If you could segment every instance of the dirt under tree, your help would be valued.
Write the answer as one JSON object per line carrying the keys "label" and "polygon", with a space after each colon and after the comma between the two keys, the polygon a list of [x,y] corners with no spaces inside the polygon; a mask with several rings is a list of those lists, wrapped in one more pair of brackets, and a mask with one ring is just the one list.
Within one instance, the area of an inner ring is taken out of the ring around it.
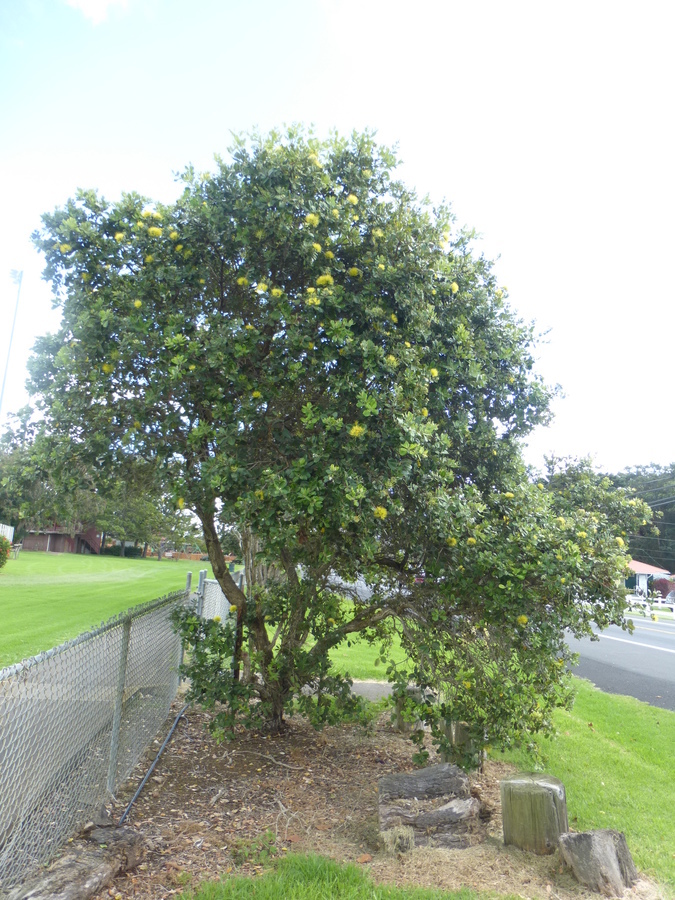
{"label": "dirt under tree", "polygon": [[[465,850],[419,849],[396,858],[385,855],[378,840],[377,781],[382,775],[413,770],[411,742],[393,729],[388,713],[383,713],[370,729],[354,725],[333,726],[318,733],[299,717],[291,720],[286,731],[275,736],[243,731],[234,742],[217,743],[206,729],[208,715],[197,709],[188,709],[143,791],[133,806],[126,823],[142,831],[150,848],[141,864],[97,897],[104,898],[156,900],[176,895],[187,887],[232,874],[259,874],[273,858],[292,852],[311,852],[362,865],[376,882],[454,890],[464,886],[527,898],[556,898],[562,900],[597,897],[579,886],[558,855],[539,857],[503,845],[498,781],[515,770],[501,762],[487,761],[484,772],[473,777],[473,791],[491,811],[486,842]],[[161,735],[116,798],[111,811],[117,822],[158,750]],[[651,900],[661,895],[655,885],[641,879],[629,896]]]}

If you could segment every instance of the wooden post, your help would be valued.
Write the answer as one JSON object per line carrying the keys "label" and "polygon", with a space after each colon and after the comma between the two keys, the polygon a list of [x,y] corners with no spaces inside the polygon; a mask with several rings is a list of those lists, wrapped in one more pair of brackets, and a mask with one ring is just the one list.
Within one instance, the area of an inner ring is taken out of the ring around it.
{"label": "wooden post", "polygon": [[519,774],[503,780],[500,785],[504,841],[505,845],[510,845],[542,855],[552,854],[558,846],[560,834],[568,831],[568,824],[565,789],[563,783],[556,778],[541,774]]}

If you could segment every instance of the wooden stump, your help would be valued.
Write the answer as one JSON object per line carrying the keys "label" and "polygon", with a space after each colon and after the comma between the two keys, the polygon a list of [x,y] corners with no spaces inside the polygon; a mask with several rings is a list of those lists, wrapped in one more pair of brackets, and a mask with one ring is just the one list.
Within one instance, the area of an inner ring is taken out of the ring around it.
{"label": "wooden stump", "polygon": [[471,796],[469,780],[465,772],[452,764],[440,764],[423,769],[416,773],[386,776],[378,780],[380,832],[405,826],[413,829],[415,846],[442,846],[454,848],[465,848],[483,840],[485,836],[485,829],[480,818],[481,804],[477,799]]}
{"label": "wooden stump", "polygon": [[611,830],[599,830],[589,832],[560,834],[560,853],[565,864],[571,868],[575,876],[580,883],[607,896],[621,896],[626,888],[632,886],[637,879],[637,871],[634,864],[623,833]]}
{"label": "wooden stump", "polygon": [[558,846],[560,834],[568,830],[565,788],[561,781],[551,776],[532,774],[521,774],[505,779],[500,785],[504,841],[505,845],[511,845],[542,855],[552,854]]}

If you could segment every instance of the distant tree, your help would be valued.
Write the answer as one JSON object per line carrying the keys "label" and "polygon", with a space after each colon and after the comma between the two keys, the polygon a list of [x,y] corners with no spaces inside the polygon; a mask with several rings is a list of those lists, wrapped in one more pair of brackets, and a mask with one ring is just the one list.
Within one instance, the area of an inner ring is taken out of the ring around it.
{"label": "distant tree", "polygon": [[638,524],[634,532],[626,536],[632,557],[665,569],[671,573],[675,572],[675,462],[667,466],[653,465],[629,468],[617,474],[609,476],[616,485],[633,491],[635,497],[647,503],[653,512],[654,523],[648,518]]}
{"label": "distant tree", "polygon": [[[396,158],[367,134],[321,142],[296,130],[236,142],[230,162],[220,161],[213,176],[186,172],[182,199],[166,208],[129,194],[113,205],[86,191],[49,216],[36,238],[64,315],[60,331],[39,341],[30,371],[47,432],[112,478],[130,453],[154,462],[169,474],[175,504],[191,510],[200,521],[213,570],[234,611],[233,626],[184,617],[182,633],[193,646],[191,674],[195,696],[222,705],[217,727],[232,728],[237,715],[262,716],[277,729],[297,694],[313,721],[327,720],[349,688],[331,669],[329,650],[359,633],[383,647],[400,633],[409,660],[389,673],[401,691],[409,679],[443,686],[442,718],[470,722],[475,740],[501,743],[550,726],[550,710],[567,700],[565,630],[590,635],[593,623],[622,622],[625,555],[615,522],[570,502],[561,513],[557,495],[529,482],[520,454],[520,439],[547,418],[550,393],[533,373],[533,330],[516,319],[487,261],[471,251],[472,234],[454,230],[448,208],[431,209],[393,177]],[[248,590],[240,591],[225,563],[219,528],[226,521],[240,533]],[[368,597],[344,587],[359,576],[369,585]],[[632,529],[635,509],[627,505],[624,513]]]}

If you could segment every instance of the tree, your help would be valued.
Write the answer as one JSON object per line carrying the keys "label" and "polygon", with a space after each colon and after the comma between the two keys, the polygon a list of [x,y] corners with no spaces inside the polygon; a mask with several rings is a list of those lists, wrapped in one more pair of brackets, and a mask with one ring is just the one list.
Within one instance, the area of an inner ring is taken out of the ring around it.
{"label": "tree", "polygon": [[653,465],[629,468],[617,474],[609,476],[616,485],[633,491],[636,498],[640,498],[649,505],[654,514],[656,525],[652,525],[649,519],[639,523],[633,534],[629,534],[627,539],[634,558],[656,565],[675,573],[675,463],[668,466]]}
{"label": "tree", "polygon": [[[131,194],[109,204],[88,190],[43,219],[45,228],[35,236],[64,315],[60,332],[39,340],[30,371],[48,433],[68,438],[70,453],[112,472],[131,454],[162,463],[171,479],[175,504],[192,510],[201,523],[213,571],[236,613],[234,627],[186,616],[180,627],[194,645],[192,679],[201,699],[225,701],[219,724],[229,727],[237,713],[262,716],[280,728],[285,707],[306,683],[317,691],[302,701],[316,720],[332,715],[331,694],[346,697],[344,684],[331,672],[328,651],[357,632],[385,645],[399,629],[411,661],[399,680],[444,678],[451,687],[448,715],[464,717],[458,694],[480,668],[486,681],[507,678],[510,694],[490,692],[471,706],[481,721],[501,721],[495,737],[545,726],[534,701],[548,691],[553,705],[564,700],[564,628],[588,634],[591,622],[621,621],[622,593],[615,585],[626,561],[620,545],[593,529],[590,512],[572,511],[561,525],[553,497],[528,482],[518,441],[547,416],[550,393],[533,371],[533,328],[516,320],[487,260],[471,251],[472,233],[454,230],[449,208],[432,209],[392,177],[396,158],[366,134],[322,142],[295,130],[237,141],[230,161],[219,160],[215,175],[184,174],[184,195],[166,208]],[[242,593],[226,569],[218,522],[235,526],[242,540],[248,590]],[[360,575],[371,591],[367,600],[343,587]],[[573,588],[566,584],[569,561],[560,554],[561,540],[575,560]]]}

